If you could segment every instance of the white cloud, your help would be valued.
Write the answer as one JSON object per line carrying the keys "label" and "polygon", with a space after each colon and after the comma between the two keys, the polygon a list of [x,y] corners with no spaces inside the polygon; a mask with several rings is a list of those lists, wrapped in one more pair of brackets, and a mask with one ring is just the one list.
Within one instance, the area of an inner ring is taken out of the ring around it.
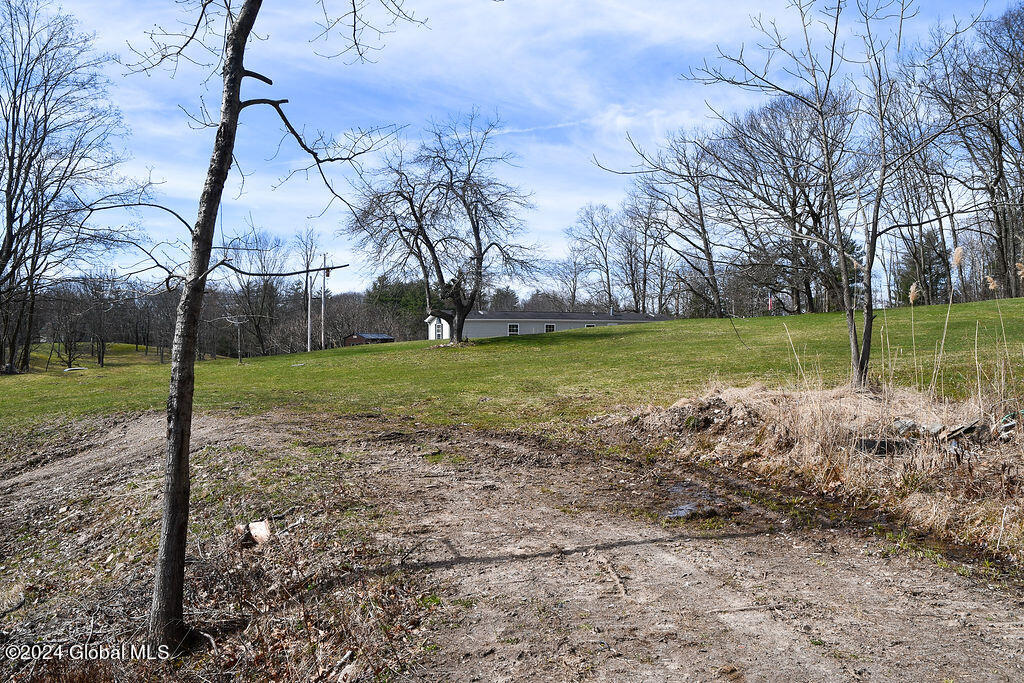
{"label": "white cloud", "polygon": [[[509,171],[509,178],[533,193],[536,209],[527,218],[533,237],[556,254],[562,252],[561,229],[571,223],[579,206],[589,201],[619,202],[627,180],[598,169],[593,157],[613,168],[626,168],[634,160],[625,139],[627,131],[645,147],[655,144],[673,129],[707,123],[706,99],[723,111],[735,111],[755,101],[752,94],[703,87],[679,77],[722,44],[731,50],[756,38],[748,18],[754,13],[780,17],[785,31],[795,17],[786,0],[724,2],[663,0],[406,0],[409,7],[428,20],[426,27],[398,24],[368,65],[317,57],[327,46],[311,43],[318,4],[310,0],[266,0],[255,30],[261,38],[251,48],[246,66],[274,78],[275,86],[247,82],[247,91],[289,98],[288,112],[296,123],[335,132],[383,123],[408,124],[411,138],[430,119],[477,106],[485,113],[499,112],[508,129],[498,140],[518,154],[518,167]],[[211,131],[192,131],[178,104],[195,112],[203,95],[214,112],[218,102],[216,79],[205,85],[208,70],[185,65],[172,80],[167,72],[122,76],[124,68],[112,68],[112,95],[132,132],[130,171],[144,175],[151,167],[168,202],[187,216],[193,215],[209,156]],[[329,198],[317,180],[296,178],[277,190],[272,189],[299,155],[287,140],[272,160],[281,136],[273,111],[246,110],[236,152],[241,168],[249,174],[239,200],[237,173],[225,194],[224,221],[228,228],[251,216],[260,227],[286,235],[310,221],[322,231],[336,261],[358,262],[345,240],[335,234],[343,214],[336,211],[314,220]],[[99,48],[126,54],[125,41],[144,44],[144,32],[157,24],[169,25],[179,17],[176,4],[128,0],[66,0],[65,7],[96,33]],[[180,234],[180,227],[160,216],[146,216],[146,223],[153,233]],[[356,268],[341,270],[331,286],[362,286],[364,275]],[[918,31],[931,22],[943,8],[930,2],[918,22]]]}

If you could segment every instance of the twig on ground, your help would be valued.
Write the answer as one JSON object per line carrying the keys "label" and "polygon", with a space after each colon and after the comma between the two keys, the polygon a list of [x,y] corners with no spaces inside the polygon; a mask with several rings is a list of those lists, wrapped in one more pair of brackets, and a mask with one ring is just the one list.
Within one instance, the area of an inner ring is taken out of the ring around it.
{"label": "twig on ground", "polygon": [[729,613],[758,610],[771,610],[780,609],[785,606],[783,603],[771,603],[773,604],[753,605],[749,605],[737,607],[718,608],[711,611],[719,613]]}
{"label": "twig on ground", "polygon": [[0,619],[18,610],[25,604],[26,600],[26,596],[23,594],[19,602],[15,605],[7,609],[0,612]]}

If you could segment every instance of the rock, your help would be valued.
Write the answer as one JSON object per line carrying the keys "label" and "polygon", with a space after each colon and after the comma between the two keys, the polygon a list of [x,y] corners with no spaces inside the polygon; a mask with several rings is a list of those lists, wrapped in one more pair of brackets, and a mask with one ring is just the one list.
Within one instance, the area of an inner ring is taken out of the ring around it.
{"label": "rock", "polygon": [[269,520],[265,519],[247,524],[239,524],[234,527],[234,531],[240,536],[240,545],[243,547],[251,547],[263,544],[270,540],[271,534],[269,524]]}
{"label": "rock", "polygon": [[257,522],[253,522],[248,525],[249,529],[249,532],[258,544],[266,543],[270,539],[271,533],[268,520],[265,519]]}
{"label": "rock", "polygon": [[919,434],[921,427],[914,421],[906,418],[898,417],[893,420],[893,427],[897,435],[904,437],[914,436]]}

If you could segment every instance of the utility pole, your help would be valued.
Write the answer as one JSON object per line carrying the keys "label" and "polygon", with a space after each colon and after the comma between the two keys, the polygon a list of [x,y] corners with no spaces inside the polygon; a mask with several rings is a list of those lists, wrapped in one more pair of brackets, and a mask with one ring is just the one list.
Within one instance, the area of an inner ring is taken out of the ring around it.
{"label": "utility pole", "polygon": [[242,365],[241,346],[241,326],[244,319],[240,316],[236,316],[232,317],[226,317],[224,318],[227,322],[236,326],[237,361],[238,365]]}
{"label": "utility pole", "polygon": [[312,321],[311,317],[312,313],[312,292],[310,275],[308,270],[309,266],[307,266],[307,271],[305,275],[305,280],[307,299],[307,352],[312,351]]}
{"label": "utility pole", "polygon": [[323,253],[323,260],[322,282],[321,301],[321,350],[325,349],[325,326],[326,320],[325,316],[326,308],[325,302],[326,294],[326,281],[327,277],[326,262],[326,253]]}

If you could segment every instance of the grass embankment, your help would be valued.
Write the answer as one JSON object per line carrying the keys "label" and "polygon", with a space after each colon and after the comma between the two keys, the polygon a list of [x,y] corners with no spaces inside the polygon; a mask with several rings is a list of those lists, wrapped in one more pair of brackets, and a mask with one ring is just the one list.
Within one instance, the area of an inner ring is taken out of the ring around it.
{"label": "grass embankment", "polygon": [[[235,408],[251,413],[278,406],[302,410],[404,414],[437,423],[468,422],[478,426],[511,427],[562,419],[575,419],[625,405],[667,405],[716,379],[727,385],[744,385],[757,381],[772,385],[791,384],[801,378],[788,335],[806,373],[835,385],[847,380],[849,356],[843,317],[837,313],[799,316],[745,319],[729,320],[688,320],[607,327],[519,337],[487,339],[463,348],[431,348],[437,343],[426,341],[350,348],[245,360],[241,366],[233,358],[198,363],[196,405],[200,408]],[[42,373],[42,363],[29,375],[0,377],[0,425],[11,427],[48,419],[162,407],[166,399],[169,366],[126,345],[113,345],[106,366],[68,374],[53,366]],[[1024,357],[1024,299],[954,305],[950,319],[941,371],[942,394],[955,397],[969,396],[976,386],[975,332],[985,385],[1001,367],[1019,368]],[[946,306],[915,307],[913,338],[909,308],[886,311],[877,317],[874,375],[886,373],[896,385],[914,386],[914,338],[919,372],[929,382],[942,333]]]}

